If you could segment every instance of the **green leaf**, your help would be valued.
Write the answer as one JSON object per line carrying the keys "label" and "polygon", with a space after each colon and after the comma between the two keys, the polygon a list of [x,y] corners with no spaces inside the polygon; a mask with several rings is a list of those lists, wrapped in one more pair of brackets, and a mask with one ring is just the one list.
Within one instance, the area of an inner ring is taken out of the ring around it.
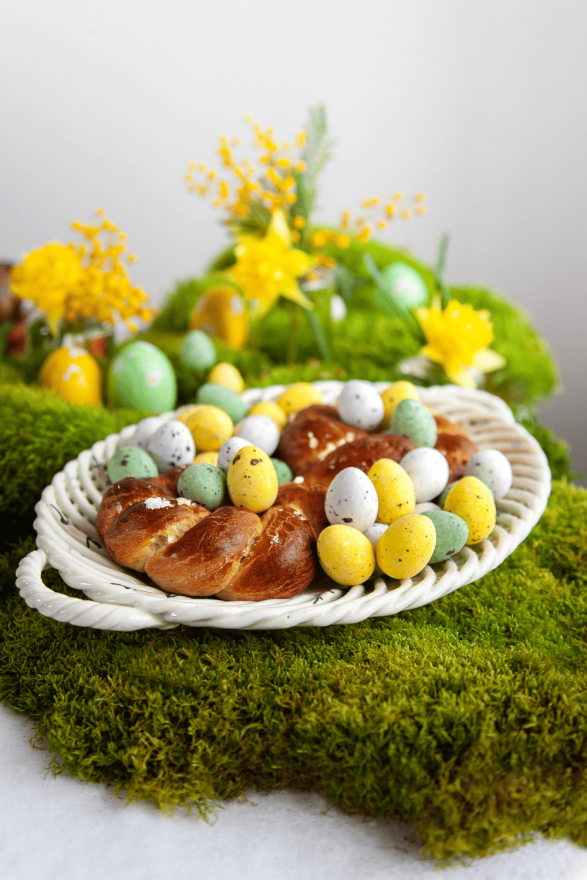
{"label": "green leaf", "polygon": [[302,154],[302,158],[306,165],[305,171],[297,176],[297,197],[296,212],[308,219],[313,211],[317,194],[317,182],[320,174],[331,155],[331,151],[334,141],[328,137],[328,131],[325,108],[322,104],[310,110],[310,121],[306,131],[306,146]]}
{"label": "green leaf", "polygon": [[245,233],[249,232],[253,234],[265,233],[271,221],[271,213],[264,205],[259,202],[251,202],[249,214],[246,218],[231,220],[230,224],[234,229],[238,229]]}
{"label": "green leaf", "polygon": [[365,284],[365,280],[355,275],[346,267],[338,263],[334,270],[334,285],[336,290],[346,303],[350,302],[354,294],[359,288]]}
{"label": "green leaf", "polygon": [[448,288],[444,279],[444,272],[446,260],[446,255],[448,247],[449,236],[445,234],[441,239],[435,275],[437,284],[441,294],[441,299],[442,309],[446,308],[450,300],[450,293]]}
{"label": "green leaf", "polygon": [[315,337],[319,349],[323,359],[328,360],[330,357],[330,352],[322,327],[315,311],[306,310],[306,314]]}
{"label": "green leaf", "polygon": [[392,293],[388,283],[377,267],[371,255],[367,253],[363,258],[364,264],[376,285],[375,290],[375,302],[378,307],[392,317],[399,318],[405,322],[416,338],[420,339],[422,335],[419,325],[411,311],[398,299]]}

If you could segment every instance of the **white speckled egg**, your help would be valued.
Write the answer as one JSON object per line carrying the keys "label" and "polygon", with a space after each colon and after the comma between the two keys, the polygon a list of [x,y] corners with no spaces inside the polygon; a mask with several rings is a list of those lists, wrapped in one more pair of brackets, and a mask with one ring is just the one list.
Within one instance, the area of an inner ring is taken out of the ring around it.
{"label": "white speckled egg", "polygon": [[280,434],[278,426],[272,419],[264,415],[249,415],[242,419],[235,427],[235,435],[244,438],[251,444],[260,448],[270,456],[276,451],[279,442]]}
{"label": "white speckled egg", "polygon": [[228,468],[234,456],[241,449],[246,446],[251,445],[249,441],[239,436],[233,436],[224,441],[218,452],[217,467],[222,468]]}
{"label": "white speckled egg", "polygon": [[160,426],[147,442],[147,450],[153,457],[160,471],[163,472],[177,466],[192,464],[196,451],[194,440],[190,430],[184,423],[171,419]]}
{"label": "white speckled egg", "polygon": [[417,504],[431,500],[439,495],[445,487],[449,478],[449,468],[446,458],[436,448],[422,447],[408,452],[400,462],[402,468],[407,471],[414,484]]}
{"label": "white speckled egg", "polygon": [[414,507],[413,513],[419,515],[428,512],[441,510],[440,506],[433,502],[429,501],[427,502],[422,502]]}
{"label": "white speckled egg", "polygon": [[375,388],[372,383],[360,380],[351,380],[345,384],[339,397],[338,406],[339,415],[343,422],[367,431],[375,428],[382,422],[384,414],[384,405],[380,395]]}
{"label": "white speckled egg", "polygon": [[475,476],[490,488],[495,499],[499,499],[505,496],[512,486],[513,476],[511,464],[503,453],[495,449],[485,449],[475,453],[467,464],[464,472],[464,476]]}
{"label": "white speckled egg", "polygon": [[136,446],[146,451],[148,441],[151,437],[166,421],[164,418],[156,416],[150,416],[139,422],[131,438],[126,445],[132,446]]}
{"label": "white speckled egg", "polygon": [[[370,541],[374,549],[375,549],[380,538],[388,528],[388,524],[377,522],[367,530],[364,534],[366,538]],[[384,574],[377,562],[376,562],[373,574],[380,577]]]}
{"label": "white speckled egg", "polygon": [[341,471],[336,475],[328,489],[325,500],[325,512],[328,520],[332,525],[341,524],[354,528],[363,533],[373,525],[377,517],[378,509],[378,497],[375,487],[367,475],[357,468],[350,467]]}

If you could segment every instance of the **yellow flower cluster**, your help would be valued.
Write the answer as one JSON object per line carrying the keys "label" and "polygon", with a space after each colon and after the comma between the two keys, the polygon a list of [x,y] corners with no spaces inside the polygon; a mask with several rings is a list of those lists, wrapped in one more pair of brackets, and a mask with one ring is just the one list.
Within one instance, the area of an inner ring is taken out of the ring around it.
{"label": "yellow flower cluster", "polygon": [[425,203],[426,197],[424,193],[417,193],[412,202],[406,202],[402,192],[397,191],[387,200],[383,200],[379,197],[374,197],[364,200],[361,204],[363,214],[353,219],[350,211],[346,210],[341,215],[341,225],[344,230],[354,229],[358,239],[363,242],[368,241],[376,230],[384,231],[391,221],[397,218],[408,220],[414,216],[424,216],[427,210]]}
{"label": "yellow flower cluster", "polygon": [[[253,136],[253,147],[259,154],[256,166],[247,159],[237,161],[234,152],[240,141],[221,136],[218,151],[222,166],[229,174],[225,176],[203,164],[191,163],[185,176],[189,191],[204,197],[211,197],[213,206],[222,208],[227,214],[227,222],[246,219],[250,214],[253,202],[259,203],[272,212],[278,209],[288,209],[297,201],[295,172],[302,173],[305,169],[305,163],[292,157],[292,145],[288,143],[279,144],[275,139],[273,129],[263,129],[252,121],[249,116],[244,119],[251,127]],[[306,136],[304,131],[299,131],[296,140],[296,147],[304,148]]]}
{"label": "yellow flower cluster", "polygon": [[[69,244],[51,243],[26,255],[23,261],[11,270],[11,288],[19,298],[30,300],[46,314],[51,331],[56,334],[63,323],[74,324],[89,320],[113,325],[118,318],[124,320],[132,331],[137,329],[134,319],[150,320],[155,312],[143,305],[148,298],[142,289],[131,284],[123,259],[126,235],[99,211],[96,225],[85,225],[74,221],[71,228],[82,235],[82,244]],[[129,254],[125,259],[132,263],[135,257]]]}

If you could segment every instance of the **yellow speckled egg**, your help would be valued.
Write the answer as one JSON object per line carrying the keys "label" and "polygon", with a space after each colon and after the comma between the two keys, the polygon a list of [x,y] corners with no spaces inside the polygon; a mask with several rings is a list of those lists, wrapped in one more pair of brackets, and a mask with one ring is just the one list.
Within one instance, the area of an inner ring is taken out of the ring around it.
{"label": "yellow speckled egg", "polygon": [[377,518],[379,522],[389,524],[404,516],[412,513],[416,504],[414,484],[404,469],[397,463],[389,459],[380,459],[372,465],[368,475],[375,487],[379,503]]}
{"label": "yellow speckled egg", "polygon": [[234,348],[241,349],[248,339],[249,320],[243,299],[232,286],[222,285],[208,289],[198,300],[191,319],[190,330],[202,330],[210,335],[215,336]]}
{"label": "yellow speckled egg", "polygon": [[234,425],[227,413],[216,407],[209,405],[197,405],[183,415],[182,421],[191,431],[197,450],[201,452],[218,451],[227,438],[233,435]]}
{"label": "yellow speckled egg", "polygon": [[257,447],[250,445],[239,450],[230,463],[227,475],[227,485],[230,498],[235,506],[259,513],[271,507],[276,500],[278,488],[278,477],[270,458],[264,451]]}
{"label": "yellow speckled egg", "polygon": [[197,454],[194,460],[194,464],[204,463],[213,465],[215,468],[217,465],[218,455],[218,451],[208,451]]}
{"label": "yellow speckled egg", "polygon": [[322,567],[326,574],[337,583],[347,586],[361,584],[371,577],[375,569],[375,553],[372,545],[368,538],[356,529],[337,523],[326,528],[320,533],[317,544],[318,557]]}
{"label": "yellow speckled egg", "polygon": [[287,418],[285,413],[278,404],[268,401],[255,404],[249,411],[247,415],[263,415],[272,419],[277,425],[280,431],[282,431],[286,424]]}
{"label": "yellow speckled egg", "polygon": [[52,390],[67,401],[89,405],[99,405],[102,399],[101,388],[101,373],[97,361],[83,348],[71,346],[59,348],[51,353],[44,362],[39,375],[39,382],[42,387]]}
{"label": "yellow speckled egg", "polygon": [[288,386],[279,399],[278,404],[287,416],[296,413],[309,406],[322,403],[322,393],[310,383],[300,382]]}
{"label": "yellow speckled egg", "polygon": [[245,384],[243,379],[239,371],[234,365],[224,362],[218,364],[211,370],[207,382],[225,386],[240,394],[244,390]]}
{"label": "yellow speckled egg", "polygon": [[393,412],[398,403],[405,399],[419,400],[418,390],[411,382],[402,380],[391,384],[381,395],[384,406],[384,413],[383,426],[387,428],[390,425]]}
{"label": "yellow speckled egg", "polygon": [[421,571],[427,565],[433,554],[436,543],[436,533],[434,525],[430,519],[422,515],[413,514],[397,520],[389,526],[377,543],[376,550],[377,562],[384,573],[396,579],[401,580],[412,577]]}
{"label": "yellow speckled egg", "polygon": [[461,517],[468,524],[469,532],[468,545],[476,544],[488,537],[493,530],[496,520],[496,507],[491,491],[481,480],[472,476],[466,476],[456,482],[445,500],[444,510]]}

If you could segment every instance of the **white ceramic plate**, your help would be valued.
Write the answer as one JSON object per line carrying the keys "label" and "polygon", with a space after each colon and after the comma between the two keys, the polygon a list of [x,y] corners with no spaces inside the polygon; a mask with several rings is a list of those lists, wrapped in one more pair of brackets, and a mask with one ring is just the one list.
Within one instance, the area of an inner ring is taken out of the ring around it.
{"label": "white ceramic plate", "polygon": [[[55,475],[36,507],[37,549],[22,560],[17,571],[17,585],[26,603],[48,617],[80,626],[120,631],[130,631],[150,627],[168,628],[180,624],[241,629],[265,629],[354,623],[372,617],[390,615],[438,600],[459,587],[473,582],[502,563],[525,538],[544,512],[549,495],[551,480],[546,457],[535,439],[515,421],[506,403],[485,392],[445,386],[420,389],[421,399],[446,417],[462,425],[479,448],[497,448],[511,461],[514,475],[513,486],[507,496],[497,502],[498,522],[490,537],[479,545],[465,548],[450,561],[425,568],[418,576],[402,581],[379,577],[363,585],[343,588],[323,576],[298,596],[283,600],[225,602],[212,598],[190,598],[166,594],[144,577],[116,565],[107,555],[95,530],[96,513],[107,484],[104,466],[116,448],[131,436],[134,426],[95,444]],[[67,597],[51,590],[42,583],[41,572],[48,566],[56,568],[67,585],[84,593],[90,600]],[[249,389],[243,395],[249,407],[261,400],[277,400],[285,386],[273,386],[263,389]],[[326,381],[314,383],[321,390],[325,404],[337,402],[343,382]],[[380,392],[390,383],[376,383]]]}

